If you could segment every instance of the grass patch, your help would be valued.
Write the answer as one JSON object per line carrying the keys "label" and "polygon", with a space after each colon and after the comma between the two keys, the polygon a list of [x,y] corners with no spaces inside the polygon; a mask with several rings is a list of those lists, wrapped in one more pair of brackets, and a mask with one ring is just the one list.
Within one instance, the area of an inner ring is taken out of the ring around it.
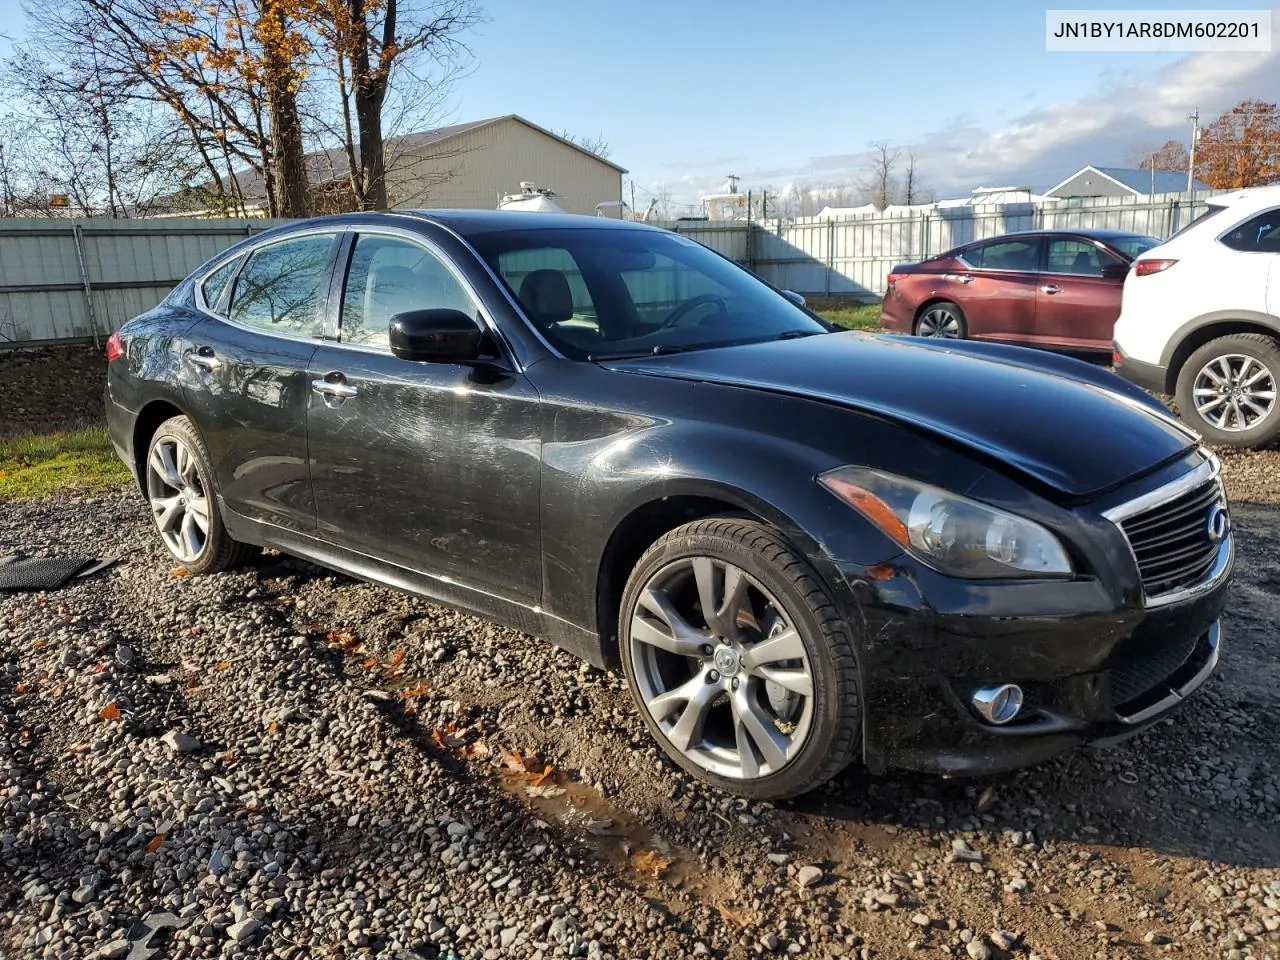
{"label": "grass patch", "polygon": [[72,489],[99,491],[117,487],[131,480],[128,470],[118,458],[104,428],[96,426],[77,430],[34,435],[25,435],[0,439],[0,500],[19,498],[45,498]]}
{"label": "grass patch", "polygon": [[881,306],[877,304],[846,304],[831,301],[810,307],[822,318],[845,329],[869,331],[881,329]]}

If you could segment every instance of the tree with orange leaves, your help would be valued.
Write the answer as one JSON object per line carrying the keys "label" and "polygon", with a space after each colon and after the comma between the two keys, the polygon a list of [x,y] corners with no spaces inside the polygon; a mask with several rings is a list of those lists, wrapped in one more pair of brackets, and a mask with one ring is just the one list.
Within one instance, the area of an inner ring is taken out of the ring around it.
{"label": "tree with orange leaves", "polygon": [[1197,178],[1215,189],[1231,189],[1267,184],[1280,180],[1280,112],[1276,104],[1253,99],[1243,101],[1222,114],[1202,130],[1197,148],[1195,173]]}

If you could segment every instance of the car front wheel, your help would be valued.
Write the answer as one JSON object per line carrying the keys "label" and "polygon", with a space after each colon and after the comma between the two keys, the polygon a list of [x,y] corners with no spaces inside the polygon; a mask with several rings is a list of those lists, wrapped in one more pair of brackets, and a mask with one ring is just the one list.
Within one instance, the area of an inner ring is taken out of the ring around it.
{"label": "car front wheel", "polygon": [[1193,352],[1180,369],[1176,397],[1181,415],[1211,443],[1236,447],[1263,447],[1280,437],[1280,406],[1277,402],[1277,388],[1280,383],[1280,341],[1261,334],[1234,334],[1213,340]]}
{"label": "car front wheel", "polygon": [[856,662],[849,626],[810,567],[773,529],[755,522],[724,517],[691,522],[664,535],[641,557],[628,582],[621,605],[620,650],[628,685],[646,725],[667,754],[683,769],[721,788],[752,798],[771,799],[799,795],[817,787],[843,769],[856,755],[861,721]]}
{"label": "car front wheel", "polygon": [[169,553],[193,574],[218,572],[240,564],[250,547],[233,540],[223,526],[212,479],[213,471],[206,448],[190,420],[182,415],[163,422],[151,438],[144,469],[146,496],[161,539]]}

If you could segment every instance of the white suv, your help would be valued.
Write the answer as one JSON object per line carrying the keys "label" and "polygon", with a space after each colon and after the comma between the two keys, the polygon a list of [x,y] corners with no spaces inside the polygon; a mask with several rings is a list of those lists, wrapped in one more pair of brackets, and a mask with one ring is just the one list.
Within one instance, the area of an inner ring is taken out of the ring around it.
{"label": "white suv", "polygon": [[1280,437],[1280,406],[1277,402],[1277,387],[1280,382],[1280,185],[1246,189],[1211,198],[1208,210],[1180,232],[1135,260],[1124,282],[1121,313],[1115,325],[1113,359],[1116,371],[1143,388],[1175,396],[1181,417],[1212,443],[1243,447],[1262,446]]}

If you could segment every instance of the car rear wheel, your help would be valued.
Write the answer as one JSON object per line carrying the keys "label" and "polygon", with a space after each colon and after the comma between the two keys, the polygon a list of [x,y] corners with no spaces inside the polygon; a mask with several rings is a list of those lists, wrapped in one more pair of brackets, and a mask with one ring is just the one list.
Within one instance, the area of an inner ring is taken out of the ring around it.
{"label": "car rear wheel", "polygon": [[628,685],[645,723],[669,757],[691,774],[734,793],[758,799],[782,798],[807,793],[835,775],[853,759],[859,739],[861,716],[856,663],[848,624],[840,618],[827,591],[805,561],[771,527],[745,520],[717,518],[690,523],[664,535],[643,555],[630,577],[621,603],[620,650]]}
{"label": "car rear wheel", "polygon": [[173,557],[193,574],[218,572],[240,564],[251,548],[230,538],[222,523],[212,480],[213,473],[207,450],[188,417],[178,416],[163,422],[150,439],[145,466],[145,486],[147,499],[162,542]]}
{"label": "car rear wheel", "polygon": [[945,339],[964,339],[967,334],[966,322],[959,306],[951,302],[944,301],[928,305],[917,317],[914,332],[916,336]]}
{"label": "car rear wheel", "polygon": [[1280,405],[1277,401],[1277,390],[1280,385],[1280,341],[1261,334],[1235,334],[1213,340],[1192,353],[1179,371],[1176,397],[1181,415],[1211,443],[1236,447],[1254,447],[1266,445],[1280,438]]}

